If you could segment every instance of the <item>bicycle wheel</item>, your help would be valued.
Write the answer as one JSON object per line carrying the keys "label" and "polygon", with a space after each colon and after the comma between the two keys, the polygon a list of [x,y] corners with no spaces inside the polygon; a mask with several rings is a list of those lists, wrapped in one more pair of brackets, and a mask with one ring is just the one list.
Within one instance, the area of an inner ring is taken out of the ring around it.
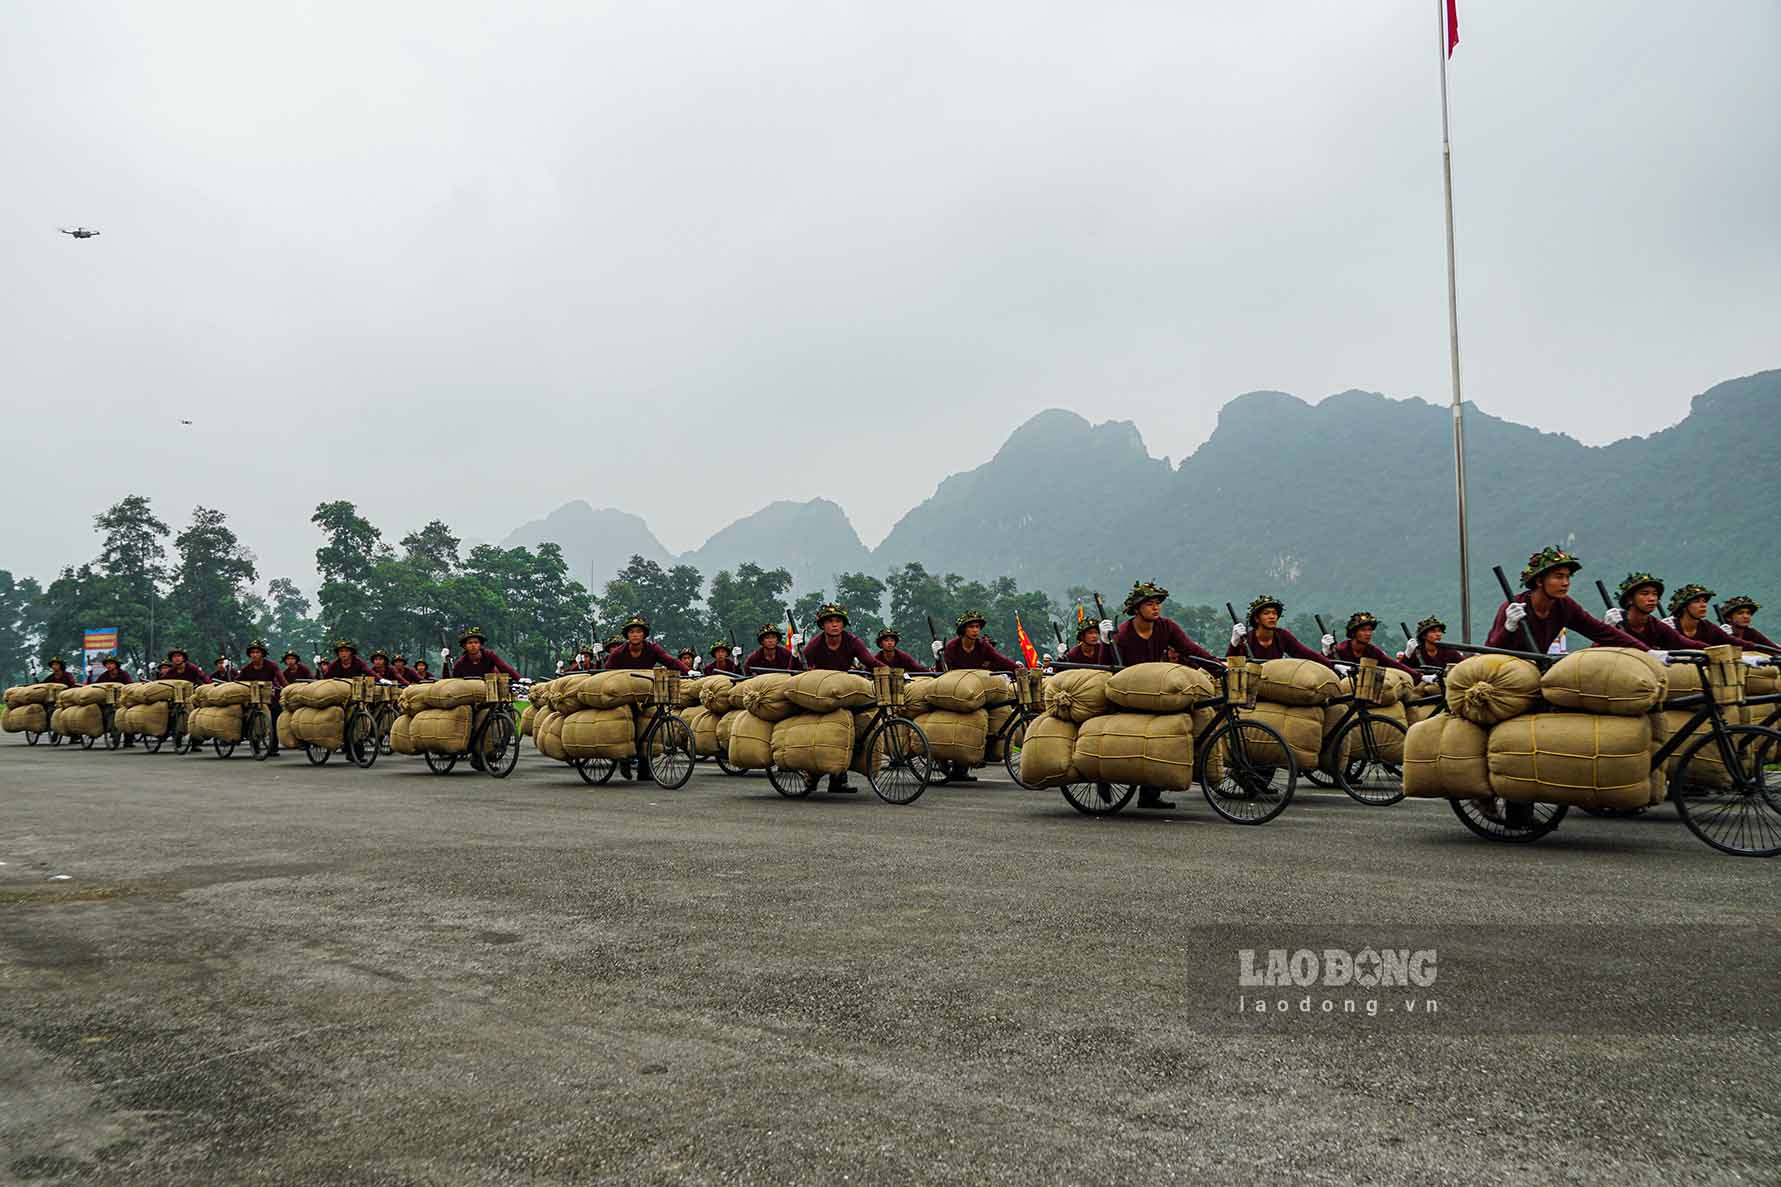
{"label": "bicycle wheel", "polygon": [[482,760],[479,769],[492,777],[499,779],[507,777],[515,767],[519,751],[519,736],[516,722],[510,714],[496,710],[486,718],[478,737],[472,743],[474,751]]}
{"label": "bicycle wheel", "polygon": [[1525,843],[1534,841],[1553,831],[1568,812],[1568,806],[1539,803],[1510,802],[1494,797],[1456,798],[1449,801],[1455,813],[1470,830],[1486,839],[1508,843]]}
{"label": "bicycle wheel", "polygon": [[171,712],[169,723],[169,732],[173,742],[173,752],[178,755],[189,754],[198,744],[186,733],[186,714],[183,706],[175,705]]}
{"label": "bicycle wheel", "polygon": [[306,756],[311,764],[319,766],[327,763],[331,757],[333,752],[331,748],[311,743],[302,743]]}
{"label": "bicycle wheel", "polygon": [[344,728],[343,749],[347,759],[363,769],[368,769],[376,762],[379,752],[376,718],[369,713],[362,711],[356,705],[349,709]]}
{"label": "bicycle wheel", "polygon": [[104,738],[107,750],[115,750],[121,747],[122,743],[122,733],[114,728],[111,728],[105,733]]}
{"label": "bicycle wheel", "polygon": [[459,755],[455,754],[445,755],[429,751],[423,754],[429,771],[437,775],[444,775],[449,773],[456,765]]}
{"label": "bicycle wheel", "polygon": [[231,757],[236,746],[235,742],[228,742],[220,738],[216,738],[212,740],[213,750],[217,757],[222,758]]}
{"label": "bicycle wheel", "polygon": [[271,756],[270,734],[271,730],[268,714],[262,709],[254,708],[249,711],[244,724],[244,739],[249,746],[252,757],[257,761],[263,761]]}
{"label": "bicycle wheel", "polygon": [[1303,773],[1309,783],[1316,787],[1328,789],[1338,787],[1338,780],[1319,768],[1312,768]]}
{"label": "bicycle wheel", "polygon": [[648,750],[655,751],[650,759],[650,774],[656,784],[666,790],[677,790],[685,785],[690,778],[694,761],[692,732],[683,719],[672,713],[661,718],[653,734],[646,737],[644,745]]}
{"label": "bicycle wheel", "polygon": [[885,718],[868,739],[866,753],[869,782],[880,799],[888,803],[903,805],[912,803],[921,796],[933,778],[937,765],[932,758],[929,740],[919,725],[904,716]]}
{"label": "bicycle wheel", "polygon": [[770,765],[766,770],[771,784],[780,795],[787,798],[803,798],[808,796],[814,791],[818,781],[818,776]]}
{"label": "bicycle wheel", "polygon": [[27,746],[36,746],[43,735],[41,731],[31,731],[27,730],[25,733],[25,738]]}
{"label": "bicycle wheel", "polygon": [[166,739],[166,735],[152,736],[145,735],[142,740],[145,753],[152,754],[158,753],[163,743]]}
{"label": "bicycle wheel", "polygon": [[601,758],[571,760],[571,764],[585,783],[596,786],[608,783],[616,772],[618,764],[616,760]]}
{"label": "bicycle wheel", "polygon": [[1277,817],[1290,802],[1296,789],[1298,766],[1282,735],[1262,722],[1234,718],[1215,728],[1201,746],[1197,761],[1197,773],[1207,802],[1225,819],[1237,824],[1260,825]]}
{"label": "bicycle wheel", "polygon": [[1063,796],[1071,806],[1081,813],[1094,816],[1115,814],[1125,807],[1139,790],[1137,784],[1078,783],[1063,785],[1060,789]]}
{"label": "bicycle wheel", "polygon": [[1781,758],[1781,733],[1761,726],[1733,725],[1708,733],[1688,747],[1671,783],[1669,795],[1684,823],[1698,838],[1719,851],[1738,856],[1770,857],[1781,853],[1781,814],[1776,807],[1778,794],[1770,764]]}
{"label": "bicycle wheel", "polygon": [[1020,776],[1020,756],[1028,723],[1025,717],[1020,717],[1012,724],[1005,742],[1004,765],[1011,779],[1019,786],[1028,790],[1040,789],[1024,782]]}
{"label": "bicycle wheel", "polygon": [[56,732],[51,731],[47,733],[48,745],[52,747],[60,746],[64,738]]}
{"label": "bicycle wheel", "polygon": [[[1402,757],[1407,728],[1393,718],[1369,716],[1355,716],[1339,733],[1331,745],[1331,753],[1348,757],[1341,761],[1336,777],[1338,785],[1354,800],[1372,806],[1386,806],[1404,799]],[[1395,752],[1397,758],[1389,761],[1382,752]]]}
{"label": "bicycle wheel", "polygon": [[738,776],[745,773],[742,769],[732,766],[729,761],[725,752],[721,748],[715,756],[718,767],[723,774],[731,776]]}

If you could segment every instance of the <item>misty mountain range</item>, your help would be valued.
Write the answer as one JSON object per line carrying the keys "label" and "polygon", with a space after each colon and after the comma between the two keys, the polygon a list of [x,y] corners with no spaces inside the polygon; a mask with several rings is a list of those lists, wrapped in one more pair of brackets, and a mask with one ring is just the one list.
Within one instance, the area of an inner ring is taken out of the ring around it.
{"label": "misty mountain range", "polygon": [[[671,555],[636,514],[571,502],[509,534],[504,547],[556,541],[576,574],[596,589],[633,555],[696,566],[706,577],[747,560],[792,571],[797,592],[833,588],[834,573],[863,570],[880,575],[909,561],[976,580],[1005,575],[1058,597],[1072,584],[1098,588],[1112,600],[1135,580],[1157,580],[1185,603],[1243,602],[1265,589],[1295,608],[1333,613],[1369,607],[1390,621],[1432,611],[1458,614],[1458,557],[1449,408],[1351,389],[1312,405],[1282,392],[1252,391],[1227,403],[1209,440],[1178,465],[1150,456],[1137,426],[1123,420],[1092,424],[1071,411],[1047,410],[1016,428],[989,462],[949,477],[899,520],[877,549],[866,548],[840,505],[826,499],[775,502],[723,528],[692,553]],[[1680,424],[1599,447],[1466,409],[1474,624],[1501,600],[1489,566],[1500,563],[1513,579],[1528,554],[1548,542],[1573,548],[1587,564],[1577,596],[1595,610],[1594,577],[1613,587],[1630,568],[1649,569],[1675,585],[1700,580],[1723,594],[1781,595],[1781,557],[1769,520],[1781,489],[1781,370],[1720,383],[1693,398]]]}

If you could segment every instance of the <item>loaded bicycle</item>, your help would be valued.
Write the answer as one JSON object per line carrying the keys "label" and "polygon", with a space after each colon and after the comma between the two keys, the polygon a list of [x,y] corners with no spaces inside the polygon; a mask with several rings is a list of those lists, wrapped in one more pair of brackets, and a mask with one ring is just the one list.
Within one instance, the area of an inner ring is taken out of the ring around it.
{"label": "loaded bicycle", "polygon": [[1352,691],[1331,700],[1330,705],[1347,705],[1336,725],[1326,732],[1325,749],[1334,784],[1358,802],[1372,806],[1388,806],[1403,799],[1403,746],[1409,729],[1405,723],[1378,711],[1385,701],[1384,671],[1374,659],[1363,659],[1353,664],[1335,660],[1337,670],[1350,678]]}
{"label": "loaded bicycle", "polygon": [[1020,756],[1028,726],[1045,711],[1043,691],[1045,674],[1041,671],[1023,668],[1017,671],[1014,681],[1017,700],[1012,712],[991,737],[991,745],[998,748],[1009,776],[1017,785],[1028,790],[1040,790],[1037,786],[1023,781],[1020,774]]}
{"label": "loaded bicycle", "polygon": [[[465,750],[449,753],[423,752],[429,772],[439,775],[449,774],[460,759],[467,759],[472,768],[496,778],[504,778],[515,769],[519,752],[519,728],[511,677],[501,672],[490,672],[483,676],[485,696],[483,701],[470,706],[471,718]],[[366,727],[372,743],[369,747],[371,759],[361,764],[368,767],[377,754],[375,723]]]}
{"label": "loaded bicycle", "polygon": [[[927,735],[915,721],[903,714],[908,679],[901,669],[877,668],[872,670],[874,704],[870,718],[855,740],[855,753],[875,794],[886,803],[905,805],[917,800],[935,778],[935,765]],[[803,798],[814,792],[821,775],[768,765],[768,778],[778,793],[788,798]]]}
{"label": "loaded bicycle", "polygon": [[[695,760],[692,729],[679,714],[681,674],[658,665],[653,669],[650,697],[645,706],[648,721],[636,734],[635,759],[640,765],[639,776],[646,776],[665,790],[678,790],[689,781]],[[577,758],[568,760],[585,783],[598,786],[608,783],[623,759],[603,758]]]}
{"label": "loaded bicycle", "polygon": [[[282,695],[281,716],[291,720],[291,743],[300,747],[311,765],[325,765],[336,752],[361,769],[369,769],[379,755],[376,710],[383,689],[373,677],[355,676],[342,681],[349,686],[344,701],[331,699],[325,704],[315,703],[303,690],[332,682],[328,678],[312,681],[294,681],[286,685]],[[338,742],[305,737],[299,731],[301,719],[295,715],[305,710],[325,712],[337,708],[341,713]]]}
{"label": "loaded bicycle", "polygon": [[218,758],[230,758],[239,745],[246,745],[254,761],[264,761],[272,756],[274,732],[272,713],[273,687],[269,681],[241,681],[248,690],[248,701],[241,706],[242,719],[239,742],[218,737],[211,740],[213,751]]}

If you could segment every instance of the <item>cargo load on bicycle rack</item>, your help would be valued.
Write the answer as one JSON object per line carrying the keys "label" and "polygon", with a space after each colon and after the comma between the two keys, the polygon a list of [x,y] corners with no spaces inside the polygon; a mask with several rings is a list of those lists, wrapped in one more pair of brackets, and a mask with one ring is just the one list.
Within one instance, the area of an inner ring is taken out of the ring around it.
{"label": "cargo load on bicycle rack", "polygon": [[244,731],[244,708],[253,700],[253,691],[246,682],[220,682],[194,687],[190,700],[191,711],[187,721],[187,734],[195,741],[214,740],[230,743],[241,742]]}
{"label": "cargo load on bicycle rack", "polygon": [[153,738],[164,736],[169,730],[173,703],[188,701],[194,688],[190,682],[181,680],[158,680],[150,682],[139,682],[121,686],[117,727],[122,733]]}
{"label": "cargo load on bicycle rack", "polygon": [[6,688],[4,695],[5,712],[0,721],[0,729],[12,733],[18,732],[41,733],[49,731],[51,713],[61,694],[66,690],[62,684],[48,682]]}
{"label": "cargo load on bicycle rack", "polygon": [[1184,790],[1194,781],[1196,732],[1209,720],[1210,710],[1196,707],[1218,695],[1218,684],[1202,669],[1166,662],[1147,662],[1110,672],[1088,669],[1065,670],[1044,680],[1042,694],[1043,712],[1027,724],[1019,755],[1020,780],[1026,786],[1048,788],[1080,783],[1137,784],[1164,790]]}

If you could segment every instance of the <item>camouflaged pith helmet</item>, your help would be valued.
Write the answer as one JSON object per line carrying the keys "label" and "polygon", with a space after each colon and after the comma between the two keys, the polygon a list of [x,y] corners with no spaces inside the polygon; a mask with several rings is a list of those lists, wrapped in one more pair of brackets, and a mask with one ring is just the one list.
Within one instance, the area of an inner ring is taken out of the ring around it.
{"label": "camouflaged pith helmet", "polygon": [[1671,596],[1668,604],[1671,617],[1679,615],[1683,607],[1695,600],[1701,598],[1711,599],[1714,595],[1714,591],[1700,584],[1691,583],[1678,588]]}
{"label": "camouflaged pith helmet", "polygon": [[619,632],[621,638],[627,637],[630,629],[637,628],[642,628],[647,636],[650,629],[650,623],[645,617],[639,614],[634,614],[621,625]]}
{"label": "camouflaged pith helmet", "polygon": [[817,611],[815,617],[816,624],[820,627],[826,618],[839,617],[845,627],[849,622],[848,613],[839,603],[824,603]]}
{"label": "camouflaged pith helmet", "polygon": [[715,657],[719,651],[729,652],[731,649],[730,645],[727,641],[719,640],[711,645],[708,653]]}
{"label": "camouflaged pith helmet", "polygon": [[1419,621],[1415,628],[1415,637],[1418,644],[1423,642],[1428,632],[1437,628],[1444,632],[1447,628],[1447,624],[1436,616],[1432,615]]}
{"label": "camouflaged pith helmet", "polygon": [[459,637],[458,641],[461,646],[469,640],[473,638],[482,643],[486,643],[487,639],[481,628],[477,627],[472,627],[464,631]]}
{"label": "camouflaged pith helmet", "polygon": [[1629,608],[1633,595],[1641,588],[1648,586],[1654,587],[1660,599],[1665,591],[1665,582],[1648,572],[1631,572],[1619,584],[1616,595],[1617,603],[1622,610]]}
{"label": "camouflaged pith helmet", "polygon": [[1270,595],[1263,594],[1255,598],[1249,605],[1247,612],[1247,624],[1254,627],[1258,614],[1263,610],[1270,607],[1283,614],[1285,606],[1282,601]]}
{"label": "camouflaged pith helmet", "polygon": [[1521,573],[1521,581],[1525,589],[1533,589],[1544,574],[1560,567],[1568,568],[1573,574],[1583,567],[1581,561],[1572,554],[1555,546],[1550,546],[1530,556],[1528,563]]}
{"label": "camouflaged pith helmet", "polygon": [[178,656],[183,660],[189,660],[188,652],[183,647],[175,647],[168,652],[167,657],[168,661],[172,660],[174,656]]}
{"label": "camouflaged pith helmet", "polygon": [[676,659],[696,659],[697,655],[696,651],[689,647],[684,647],[678,650]]}
{"label": "camouflaged pith helmet", "polygon": [[1150,600],[1161,602],[1166,601],[1170,591],[1151,582],[1137,582],[1125,598],[1123,605],[1123,613],[1128,616],[1132,616],[1143,602]]}
{"label": "camouflaged pith helmet", "polygon": [[1746,595],[1737,595],[1727,599],[1720,607],[1722,621],[1729,621],[1730,615],[1739,610],[1749,610],[1753,615],[1759,611],[1761,607],[1754,599]]}
{"label": "camouflaged pith helmet", "polygon": [[99,656],[99,662],[103,665],[121,663],[117,655],[108,653]]}
{"label": "camouflaged pith helmet", "polygon": [[269,654],[267,644],[262,640],[256,640],[250,641],[245,650],[245,653],[251,656],[254,651],[258,650],[261,654],[263,658]]}
{"label": "camouflaged pith helmet", "polygon": [[579,647],[575,653],[578,657],[585,656],[591,659],[598,657],[598,653],[594,644],[584,644]]}
{"label": "camouflaged pith helmet", "polygon": [[768,637],[783,640],[784,634],[780,627],[774,623],[767,623],[757,633],[757,643],[764,642]]}
{"label": "camouflaged pith helmet", "polygon": [[381,648],[373,651],[368,658],[373,661],[382,658],[387,662],[389,659],[388,653]]}
{"label": "camouflaged pith helmet", "polygon": [[47,661],[48,666],[59,666],[66,670],[66,660],[61,656],[51,656]]}
{"label": "camouflaged pith helmet", "polygon": [[979,611],[972,610],[958,615],[955,624],[955,635],[962,637],[966,628],[974,623],[981,627],[986,625],[986,617]]}
{"label": "camouflaged pith helmet", "polygon": [[407,662],[407,657],[403,654],[399,653],[392,657],[392,664],[402,664]]}
{"label": "camouflaged pith helmet", "polygon": [[294,659],[301,663],[301,656],[293,650],[289,650],[281,657],[281,661]]}
{"label": "camouflaged pith helmet", "polygon": [[1098,632],[1100,628],[1100,624],[1096,621],[1086,619],[1079,625],[1076,636],[1079,643],[1085,635],[1092,631]]}
{"label": "camouflaged pith helmet", "polygon": [[1369,612],[1363,611],[1357,611],[1351,615],[1346,624],[1345,631],[1347,638],[1352,639],[1359,630],[1367,627],[1378,628],[1379,620]]}
{"label": "camouflaged pith helmet", "polygon": [[347,639],[336,639],[333,644],[332,650],[337,653],[343,649],[351,651],[355,656],[359,653],[356,643]]}
{"label": "camouflaged pith helmet", "polygon": [[900,634],[892,628],[887,626],[878,633],[875,639],[875,643],[881,646],[886,638],[890,639],[900,644]]}

